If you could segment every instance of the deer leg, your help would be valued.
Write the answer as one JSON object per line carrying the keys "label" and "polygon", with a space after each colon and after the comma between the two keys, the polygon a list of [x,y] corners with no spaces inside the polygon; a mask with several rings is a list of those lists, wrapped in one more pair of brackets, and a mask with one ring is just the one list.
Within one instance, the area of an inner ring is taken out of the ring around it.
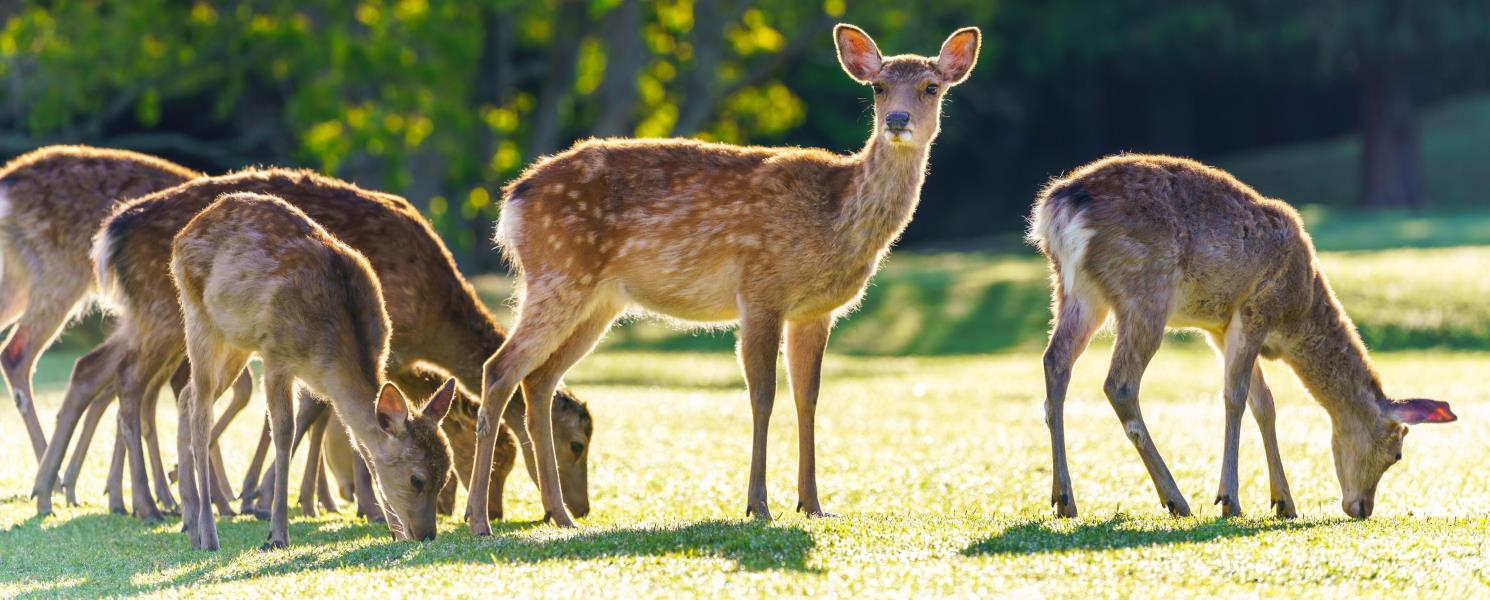
{"label": "deer leg", "polygon": [[193,440],[193,432],[190,421],[196,390],[189,386],[177,398],[178,418],[177,441],[177,483],[181,499],[182,529],[187,535],[193,549],[201,549],[203,545],[203,525],[199,506],[203,504],[204,499],[201,495],[195,474],[195,457],[192,450]]}
{"label": "deer leg", "polygon": [[269,539],[260,549],[267,550],[287,547],[289,542],[288,523],[288,474],[292,451],[292,439],[296,425],[293,409],[295,386],[293,375],[266,361],[264,367],[264,387],[270,415],[271,431],[275,447],[275,457]]}
{"label": "deer leg", "polygon": [[[292,439],[290,449],[292,458],[310,427],[325,413],[328,403],[319,396],[306,389],[298,389],[298,408],[295,412]],[[254,512],[260,519],[272,516],[272,503],[274,499],[271,495],[274,483],[278,476],[277,466],[272,466],[265,472],[264,479],[256,493],[257,499]]]}
{"label": "deer leg", "polygon": [[[552,404],[559,381],[568,370],[591,351],[623,309],[623,305],[608,303],[593,308],[588,316],[574,328],[568,337],[549,357],[544,363],[526,377],[522,385],[524,398],[529,405],[526,409],[526,424],[531,437],[535,442],[535,459],[546,469],[553,465],[552,478],[546,483],[540,469],[540,492],[556,491],[562,506],[578,518],[588,515],[589,506],[584,479],[566,481],[559,478],[552,429]],[[510,467],[510,462],[494,465],[499,479],[504,479]],[[500,519],[501,512],[500,499],[501,485],[491,486],[497,494],[498,504],[495,511],[488,510]],[[550,516],[557,514],[552,507],[545,505]],[[555,523],[563,527],[563,521],[555,517]],[[550,441],[541,445],[536,442],[544,438]],[[553,500],[552,495],[544,493],[545,500]],[[555,487],[545,488],[545,483]],[[499,437],[505,437],[504,431]]]}
{"label": "deer leg", "polygon": [[138,352],[127,354],[121,362],[117,385],[119,390],[120,406],[118,417],[119,433],[125,440],[128,458],[134,514],[144,522],[157,522],[165,519],[155,503],[151,493],[141,432],[141,410],[146,390],[155,389],[173,372],[166,369],[177,366],[176,358],[168,347],[163,347],[169,340],[143,340],[137,348],[142,348]]}
{"label": "deer leg", "polygon": [[789,380],[797,407],[799,448],[798,489],[799,501],[796,509],[811,517],[830,516],[821,509],[817,488],[815,460],[815,412],[820,388],[822,359],[832,324],[831,316],[807,321],[791,321],[786,326],[786,343]]}
{"label": "deer leg", "polygon": [[[500,419],[519,384],[548,359],[586,316],[591,312],[587,302],[594,290],[556,273],[540,286],[530,284],[527,296],[521,308],[518,322],[507,341],[483,366],[482,404],[478,415],[476,456],[473,465],[472,486],[468,493],[471,533],[480,536],[491,536],[487,502],[496,440]],[[572,527],[573,523],[564,507],[553,449],[551,414],[552,394],[544,399],[525,396],[528,432],[533,438],[535,459],[538,464],[540,493],[546,510],[559,527]]]}
{"label": "deer leg", "polygon": [[1055,325],[1043,357],[1046,388],[1045,417],[1051,440],[1052,456],[1052,488],[1051,503],[1060,517],[1075,518],[1078,513],[1067,462],[1064,434],[1064,406],[1072,368],[1106,318],[1108,310],[1093,300],[1067,295],[1061,286],[1056,286]]}
{"label": "deer leg", "polygon": [[363,516],[371,523],[386,523],[386,519],[374,488],[371,476],[371,472],[361,452],[357,452],[354,464],[354,493],[358,515]]}
{"label": "deer leg", "polygon": [[1297,518],[1297,508],[1292,498],[1282,462],[1275,429],[1275,410],[1273,397],[1264,377],[1260,363],[1256,363],[1253,367],[1252,380],[1248,396],[1248,403],[1260,431],[1267,460],[1270,483],[1270,507],[1274,508],[1279,518]]}
{"label": "deer leg", "polygon": [[127,460],[125,444],[122,439],[116,435],[114,439],[112,453],[106,486],[110,513],[127,516],[128,512],[123,497],[122,483],[124,466]]}
{"label": "deer leg", "polygon": [[1222,506],[1222,514],[1226,517],[1241,517],[1242,513],[1238,492],[1238,472],[1240,428],[1257,356],[1266,333],[1265,329],[1251,322],[1244,321],[1243,310],[1238,310],[1231,320],[1224,338],[1223,350],[1225,378],[1223,397],[1225,408],[1225,420],[1223,458],[1219,487],[1215,503]]}
{"label": "deer leg", "polygon": [[742,306],[740,329],[738,335],[738,356],[742,364],[752,408],[753,434],[746,514],[762,521],[771,521],[768,505],[765,478],[768,425],[775,397],[777,356],[781,348],[782,323],[780,314],[774,311],[750,306]]}
{"label": "deer leg", "polygon": [[1167,308],[1157,310],[1118,310],[1117,335],[1111,366],[1104,390],[1124,428],[1127,436],[1136,448],[1154,484],[1162,502],[1173,516],[1189,516],[1191,512],[1150,436],[1139,407],[1139,386],[1143,373],[1162,341]]}
{"label": "deer leg", "polygon": [[340,509],[331,488],[329,481],[329,474],[325,467],[324,457],[321,462],[320,474],[318,475],[317,494],[316,492],[317,499],[322,509],[331,513],[339,513]]}
{"label": "deer leg", "polygon": [[[159,505],[169,513],[173,513],[179,510],[179,506],[169,490],[171,482],[167,478],[162,459],[156,426],[157,408],[161,387],[151,387],[142,399],[141,414],[141,434],[147,450],[155,494]],[[173,398],[180,395],[173,393]]]}
{"label": "deer leg", "polygon": [[248,514],[252,512],[253,507],[252,503],[257,496],[257,485],[265,457],[270,444],[270,421],[266,413],[261,431],[261,435],[253,455],[242,486],[242,491],[239,514]]}
{"label": "deer leg", "polygon": [[47,442],[35,409],[32,382],[36,361],[51,343],[67,320],[76,302],[69,302],[62,299],[82,297],[81,289],[77,293],[46,286],[36,286],[31,289],[24,313],[8,339],[0,356],[0,369],[7,381],[27,431],[33,451],[38,461],[42,460],[45,454]]}
{"label": "deer leg", "polygon": [[91,441],[99,423],[114,397],[111,390],[108,394],[96,398],[88,407],[83,423],[83,427],[75,443],[73,453],[68,459],[68,464],[63,476],[61,485],[68,505],[77,507],[76,483],[80,475]]}
{"label": "deer leg", "polygon": [[191,432],[191,453],[197,485],[197,513],[199,548],[214,551],[220,548],[211,502],[215,477],[212,464],[211,435],[214,419],[214,404],[248,363],[249,354],[218,345],[210,335],[192,331],[191,324],[197,320],[188,315],[187,329],[191,362],[196,367],[191,369],[190,386],[193,401],[188,405],[190,420],[182,426],[189,425]]}
{"label": "deer leg", "polygon": [[56,484],[63,459],[75,428],[84,411],[95,402],[104,402],[101,397],[113,387],[117,370],[117,346],[123,339],[111,336],[108,340],[76,361],[62,405],[58,413],[52,441],[43,454],[32,493],[37,498],[38,515],[52,514],[51,493]]}
{"label": "deer leg", "polygon": [[310,436],[307,450],[308,454],[303,474],[298,500],[304,516],[311,517],[319,516],[315,500],[315,494],[319,485],[319,481],[323,467],[321,450],[327,424],[329,420],[328,415],[324,413],[310,425]]}

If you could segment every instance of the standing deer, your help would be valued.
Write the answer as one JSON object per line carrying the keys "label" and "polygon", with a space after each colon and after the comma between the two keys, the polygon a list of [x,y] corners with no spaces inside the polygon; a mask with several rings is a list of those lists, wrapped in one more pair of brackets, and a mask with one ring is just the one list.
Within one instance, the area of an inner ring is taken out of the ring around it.
{"label": "standing deer", "polygon": [[[235,192],[253,192],[276,196],[290,203],[368,259],[381,281],[393,327],[389,378],[405,390],[427,389],[419,370],[430,365],[465,381],[478,382],[482,358],[500,347],[506,335],[461,275],[447,249],[416,209],[401,197],[363,190],[351,184],[302,170],[266,169],[203,178],[135,200],[119,208],[96,235],[93,252],[102,287],[116,297],[117,328],[95,353],[104,358],[94,370],[74,374],[67,396],[68,402],[95,397],[100,389],[116,385],[122,406],[138,405],[146,387],[165,380],[185,354],[182,319],[170,279],[171,241],[187,222],[223,195]],[[593,423],[584,404],[565,391],[553,408],[565,446],[563,479],[566,493],[573,491],[571,506],[581,515],[589,510],[586,482],[587,458]],[[43,462],[33,491],[49,490],[56,476],[58,462]],[[160,518],[148,496],[140,497],[140,486],[135,486],[135,507],[146,506],[145,519]],[[39,513],[51,512],[50,495],[37,492]],[[522,403],[514,403],[507,422],[522,422]],[[73,424],[60,423],[54,437],[68,438]],[[144,477],[131,462],[131,478]],[[467,471],[470,457],[464,456],[459,469]]]}
{"label": "standing deer", "polygon": [[1346,515],[1363,519],[1373,512],[1377,483],[1387,468],[1400,460],[1407,425],[1456,420],[1448,404],[1431,400],[1389,400],[1355,328],[1330,288],[1297,212],[1281,201],[1266,199],[1225,172],[1189,160],[1163,156],[1121,155],[1091,163],[1048,185],[1033,205],[1029,238],[1049,259],[1052,269],[1054,327],[1044,359],[1047,396],[1045,408],[1053,448],[1053,504],[1061,517],[1074,517],[1077,513],[1065,456],[1063,406],[1073,364],[1111,312],[1116,320],[1116,343],[1104,391],[1148,471],[1164,506],[1177,517],[1191,512],[1148,433],[1138,403],[1140,377],[1161,343],[1166,326],[1204,330],[1224,362],[1225,430],[1220,486],[1215,500],[1226,516],[1239,516],[1237,457],[1242,415],[1249,402],[1261,432],[1270,474],[1271,504],[1280,518],[1298,515],[1285,477],[1274,428],[1274,404],[1256,357],[1279,358],[1289,365],[1333,420],[1333,453]]}
{"label": "standing deer", "polygon": [[287,508],[290,436],[293,425],[293,395],[298,381],[326,396],[372,470],[391,529],[397,539],[431,540],[436,536],[436,500],[451,471],[450,449],[440,426],[454,396],[454,379],[447,382],[421,410],[409,406],[400,390],[384,379],[391,328],[380,283],[367,260],[314,223],[304,212],[272,196],[234,192],[197,215],[174,239],[171,266],[184,320],[191,376],[180,403],[187,417],[178,434],[183,518],[195,549],[218,550],[219,543],[209,498],[214,480],[208,450],[213,400],[223,393],[255,353],[263,360],[266,395],[276,453],[276,485],[268,548],[284,548],[289,542]]}
{"label": "standing deer", "polygon": [[50,146],[19,156],[0,169],[0,292],[0,329],[18,322],[0,353],[0,369],[9,385],[38,461],[46,450],[46,440],[34,408],[32,381],[35,363],[93,289],[88,235],[78,235],[78,225],[101,222],[120,202],[200,176],[189,169],[142,154],[80,146]]}
{"label": "standing deer", "polygon": [[[916,208],[945,91],[965,80],[977,60],[980,36],[976,28],[959,29],[946,40],[937,59],[906,55],[883,58],[871,38],[856,26],[838,25],[834,33],[841,65],[854,80],[874,88],[874,131],[862,151],[846,156],[815,149],[743,147],[678,140],[590,140],[536,164],[506,188],[497,241],[520,273],[524,289],[519,318],[510,338],[485,364],[472,506],[482,507],[498,414],[521,383],[527,403],[527,428],[533,441],[544,508],[559,526],[572,527],[560,489],[548,408],[557,382],[571,366],[590,351],[615,318],[632,304],[688,322],[740,322],[739,352],[753,409],[753,438],[746,513],[768,521],[765,469],[767,426],[775,394],[776,363],[785,324],[787,360],[799,418],[798,507],[811,517],[823,515],[815,483],[814,418],[822,356],[834,318],[856,305],[868,281]],[[472,532],[490,535],[483,510],[473,509]]]}

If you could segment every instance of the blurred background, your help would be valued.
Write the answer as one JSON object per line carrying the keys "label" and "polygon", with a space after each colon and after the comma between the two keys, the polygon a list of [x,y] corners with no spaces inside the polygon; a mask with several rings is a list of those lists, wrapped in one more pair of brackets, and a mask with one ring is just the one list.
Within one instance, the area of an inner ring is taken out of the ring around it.
{"label": "blurred background", "polygon": [[[406,196],[427,214],[470,274],[503,269],[487,241],[503,184],[534,159],[588,136],[689,136],[735,143],[811,145],[849,153],[861,146],[869,130],[869,90],[850,81],[837,66],[829,29],[839,21],[866,28],[885,53],[935,54],[945,36],[959,26],[977,25],[985,32],[981,60],[968,82],[950,93],[919,212],[901,245],[914,250],[1032,254],[1017,241],[1029,202],[1044,180],[1103,155],[1123,151],[1186,154],[1231,170],[1260,191],[1304,207],[1326,249],[1489,244],[1490,177],[1490,0],[960,0],[930,1],[562,0],[210,0],[0,1],[0,159],[53,143],[81,143],[138,149],[214,173],[256,164],[301,165]],[[1012,322],[1011,346],[1040,339],[1046,319],[1041,263],[1017,262],[1035,283],[973,302],[993,322]],[[953,260],[899,269],[906,277],[932,278],[942,264],[948,289],[970,284]],[[1462,344],[1446,333],[1426,335],[1423,344],[1476,345],[1490,339],[1483,325]],[[981,340],[969,346],[930,344],[931,352],[1005,348]],[[863,342],[867,352],[892,347],[880,327]],[[872,292],[869,305],[910,301]],[[889,323],[918,338],[928,330]],[[492,299],[501,300],[501,283],[490,280]],[[927,351],[909,342],[899,352]]]}

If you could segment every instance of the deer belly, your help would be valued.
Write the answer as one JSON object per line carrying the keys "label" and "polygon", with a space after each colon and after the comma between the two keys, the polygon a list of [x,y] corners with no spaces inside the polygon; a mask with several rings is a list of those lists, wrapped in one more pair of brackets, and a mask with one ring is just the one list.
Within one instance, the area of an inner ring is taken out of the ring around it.
{"label": "deer belly", "polygon": [[636,269],[621,278],[621,292],[629,302],[656,313],[685,321],[708,322],[732,321],[738,319],[739,278],[737,270],[726,265],[717,265],[711,269],[691,269],[675,271]]}

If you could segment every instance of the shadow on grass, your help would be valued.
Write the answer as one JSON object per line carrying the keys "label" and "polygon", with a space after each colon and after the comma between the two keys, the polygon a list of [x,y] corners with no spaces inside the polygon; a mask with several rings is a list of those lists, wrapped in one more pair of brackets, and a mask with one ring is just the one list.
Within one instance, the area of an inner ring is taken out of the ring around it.
{"label": "shadow on grass", "polygon": [[1004,555],[1065,552],[1075,550],[1108,550],[1190,543],[1201,543],[1256,535],[1269,532],[1308,529],[1331,523],[1315,521],[1288,521],[1273,519],[1230,519],[1165,521],[1156,528],[1152,519],[1135,519],[1121,514],[1099,522],[1065,522],[1046,519],[1028,521],[1011,526],[994,536],[978,541],[962,550],[963,556]]}
{"label": "shadow on grass", "polygon": [[266,576],[346,569],[396,569],[448,563],[539,563],[556,560],[592,560],[631,556],[673,556],[719,558],[732,561],[741,569],[811,571],[805,562],[816,544],[809,533],[801,528],[740,521],[705,521],[678,526],[601,529],[535,540],[521,533],[542,525],[537,522],[493,522],[493,538],[473,539],[461,525],[429,543],[394,542],[384,527],[343,521],[291,521],[291,548],[263,554],[256,549],[269,530],[267,524],[246,517],[218,522],[223,550],[213,553],[191,551],[177,520],[149,529],[126,517],[94,514],[61,521],[31,519],[0,532],[0,548],[8,549],[0,559],[0,583],[20,587],[19,597],[90,597],[162,593],[196,584],[250,580]]}

